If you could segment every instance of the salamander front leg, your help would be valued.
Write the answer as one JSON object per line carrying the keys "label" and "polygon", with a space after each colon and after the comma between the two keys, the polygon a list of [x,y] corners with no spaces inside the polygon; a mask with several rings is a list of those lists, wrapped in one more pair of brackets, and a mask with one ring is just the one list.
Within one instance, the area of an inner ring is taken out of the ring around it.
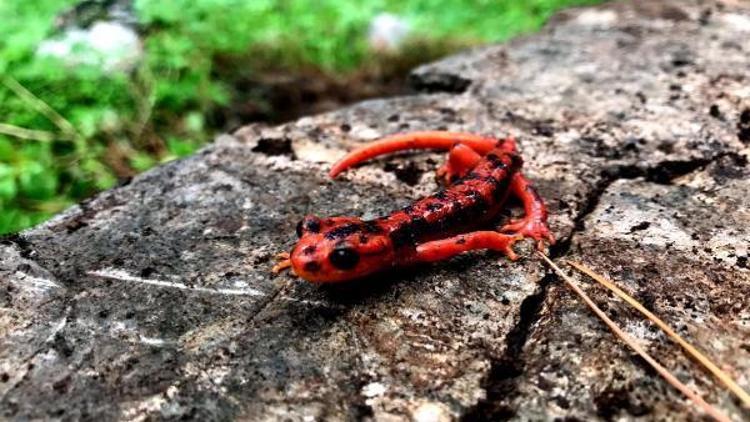
{"label": "salamander front leg", "polygon": [[444,260],[467,251],[487,249],[501,252],[512,260],[516,260],[518,257],[512,249],[513,244],[524,237],[520,235],[511,235],[499,233],[495,231],[476,231],[445,239],[437,240],[424,243],[417,246],[417,251],[416,260],[419,262],[432,262]]}
{"label": "salamander front leg", "polygon": [[272,274],[277,274],[283,271],[288,269],[292,266],[289,252],[281,252],[276,255],[277,262],[271,270]]}
{"label": "salamander front leg", "polygon": [[546,207],[541,198],[525,177],[521,173],[517,173],[514,177],[511,183],[511,194],[522,200],[524,206],[525,216],[519,220],[512,221],[500,229],[501,232],[518,234],[535,239],[537,242],[537,249],[543,250],[545,240],[551,244],[555,244],[555,239],[548,227],[547,222],[548,213]]}

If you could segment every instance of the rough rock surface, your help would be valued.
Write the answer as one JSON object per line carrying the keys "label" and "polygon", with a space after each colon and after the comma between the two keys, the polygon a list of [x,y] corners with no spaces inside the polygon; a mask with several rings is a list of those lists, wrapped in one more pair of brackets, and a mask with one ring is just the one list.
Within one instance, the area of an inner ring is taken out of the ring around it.
{"label": "rough rock surface", "polygon": [[[382,214],[436,188],[432,172],[442,155],[420,153],[362,166],[334,182],[324,176],[329,164],[354,145],[397,131],[445,129],[518,136],[528,173],[552,208],[552,227],[561,241],[550,254],[583,261],[614,278],[718,361],[746,388],[750,388],[750,217],[748,147],[750,136],[750,7],[746,2],[664,1],[618,2],[560,13],[541,34],[461,54],[415,70],[411,80],[423,93],[409,97],[372,101],[277,127],[251,126],[221,137],[195,156],[157,168],[0,244],[0,418],[120,419],[385,420],[534,420],[571,417],[582,419],[696,419],[698,413],[619,342],[534,257],[512,264],[489,253],[468,254],[444,263],[381,275],[361,283],[322,288],[268,273],[275,253],[294,244],[294,226],[303,214],[372,216]],[[694,366],[660,334],[602,289],[589,285],[588,290],[656,356],[736,420],[750,417],[734,398]]]}

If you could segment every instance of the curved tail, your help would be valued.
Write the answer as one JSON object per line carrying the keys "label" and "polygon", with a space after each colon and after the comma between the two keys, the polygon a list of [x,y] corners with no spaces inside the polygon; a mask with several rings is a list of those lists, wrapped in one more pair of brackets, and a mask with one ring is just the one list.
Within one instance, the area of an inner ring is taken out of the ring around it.
{"label": "curved tail", "polygon": [[440,149],[447,150],[457,143],[465,144],[482,155],[501,145],[507,145],[508,150],[515,150],[515,141],[510,138],[503,140],[468,133],[439,131],[422,131],[403,134],[396,134],[359,147],[334,164],[329,173],[330,177],[334,178],[343,171],[359,163],[381,155],[409,149]]}

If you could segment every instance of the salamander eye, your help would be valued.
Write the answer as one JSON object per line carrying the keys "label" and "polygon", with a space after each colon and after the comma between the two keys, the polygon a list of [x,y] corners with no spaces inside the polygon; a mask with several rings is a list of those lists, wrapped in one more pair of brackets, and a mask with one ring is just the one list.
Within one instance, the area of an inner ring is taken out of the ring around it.
{"label": "salamander eye", "polygon": [[358,263],[360,258],[358,253],[353,248],[346,246],[341,247],[337,247],[330,253],[328,258],[332,265],[337,268],[344,270],[354,268]]}
{"label": "salamander eye", "polygon": [[301,238],[303,234],[310,232],[314,233],[318,233],[320,230],[320,219],[314,216],[306,216],[297,224],[296,229],[297,238]]}

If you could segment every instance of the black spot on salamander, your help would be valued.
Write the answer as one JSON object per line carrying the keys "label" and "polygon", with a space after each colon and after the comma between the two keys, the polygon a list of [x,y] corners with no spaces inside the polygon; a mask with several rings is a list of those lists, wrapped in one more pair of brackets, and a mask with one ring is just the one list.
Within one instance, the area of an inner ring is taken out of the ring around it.
{"label": "black spot on salamander", "polygon": [[498,163],[494,163],[495,167],[494,167],[493,171],[502,170],[506,172],[515,172],[521,167],[522,161],[520,160],[517,161],[513,158],[518,156],[509,154],[505,156],[510,158],[509,163],[502,160]]}
{"label": "black spot on salamander", "polygon": [[482,178],[482,180],[483,182],[491,185],[495,185],[496,184],[498,180],[494,177],[492,176],[486,176]]}
{"label": "black spot on salamander", "polygon": [[474,190],[470,190],[466,192],[465,193],[466,197],[473,201],[475,201],[479,198],[481,198],[481,194],[478,191]]}
{"label": "black spot on salamander", "polygon": [[365,234],[361,233],[359,236],[359,240],[360,244],[365,244],[367,243],[369,239]]}
{"label": "black spot on salamander", "polygon": [[491,188],[492,195],[494,200],[498,201],[502,199],[506,196],[510,181],[510,177],[503,177],[502,179],[498,179],[493,177],[489,177],[485,179],[485,182],[489,184]]}
{"label": "black spot on salamander", "polygon": [[319,263],[316,261],[312,261],[305,263],[303,266],[304,271],[310,272],[312,273],[320,271],[321,267]]}
{"label": "black spot on salamander", "polygon": [[442,203],[438,202],[429,202],[426,207],[428,211],[434,212],[438,211],[443,208],[444,205]]}
{"label": "black spot on salamander", "polygon": [[413,218],[409,221],[402,224],[391,232],[389,236],[394,247],[397,248],[407,245],[414,245],[421,237],[431,233],[435,226],[428,223],[424,217],[419,216]]}
{"label": "black spot on salamander", "polygon": [[438,200],[445,200],[447,197],[445,190],[441,190],[432,195],[432,197]]}
{"label": "black spot on salamander", "polygon": [[407,214],[411,215],[412,214],[414,210],[414,206],[410,204],[406,206],[401,210]]}
{"label": "black spot on salamander", "polygon": [[320,224],[319,220],[310,220],[305,223],[305,230],[312,233],[318,233],[320,230]]}
{"label": "black spot on salamander", "polygon": [[497,186],[498,186],[497,190],[498,200],[506,197],[508,193],[511,181],[511,177],[505,177],[497,182]]}
{"label": "black spot on salamander", "polygon": [[523,160],[521,156],[517,154],[507,154],[510,156],[511,160],[511,167],[515,173],[523,164]]}
{"label": "black spot on salamander", "polygon": [[483,208],[476,202],[471,202],[464,205],[460,213],[460,224],[470,224],[478,219],[482,216],[483,212]]}
{"label": "black spot on salamander", "polygon": [[316,246],[313,245],[309,245],[302,250],[302,253],[306,255],[309,255],[313,254],[316,250]]}
{"label": "black spot on salamander", "polygon": [[502,164],[504,165],[500,158],[497,154],[493,153],[490,153],[485,156],[485,159],[496,166]]}
{"label": "black spot on salamander", "polygon": [[431,226],[424,217],[420,216],[412,219],[411,224],[411,230],[412,236],[415,241],[421,237],[429,233]]}
{"label": "black spot on salamander", "polygon": [[346,224],[335,228],[329,231],[325,234],[325,238],[329,240],[334,240],[348,237],[349,236],[360,231],[361,227],[359,225],[351,223],[353,224]]}
{"label": "black spot on salamander", "polygon": [[301,237],[305,233],[318,233],[320,230],[320,221],[318,218],[309,216],[304,218],[297,224],[296,231],[298,237]]}
{"label": "black spot on salamander", "polygon": [[411,233],[408,224],[402,225],[392,231],[389,235],[391,242],[395,248],[399,248],[406,245],[413,244]]}
{"label": "black spot on salamander", "polygon": [[470,172],[461,179],[461,181],[477,180],[482,178],[483,177],[475,172]]}
{"label": "black spot on salamander", "polygon": [[463,237],[461,237],[457,240],[456,240],[455,244],[460,245],[462,245],[466,243],[466,239]]}
{"label": "black spot on salamander", "polygon": [[363,223],[363,228],[366,233],[373,234],[378,234],[383,232],[383,228],[379,225],[377,221],[367,221]]}
{"label": "black spot on salamander", "polygon": [[466,216],[464,208],[460,201],[454,200],[449,203],[449,210],[443,218],[436,222],[436,226],[441,230],[444,230],[462,226],[466,221]]}
{"label": "black spot on salamander", "polygon": [[481,193],[475,190],[471,190],[465,194],[471,200],[471,204],[468,208],[466,212],[469,217],[478,217],[485,213],[489,207],[489,205],[485,198],[481,194]]}

